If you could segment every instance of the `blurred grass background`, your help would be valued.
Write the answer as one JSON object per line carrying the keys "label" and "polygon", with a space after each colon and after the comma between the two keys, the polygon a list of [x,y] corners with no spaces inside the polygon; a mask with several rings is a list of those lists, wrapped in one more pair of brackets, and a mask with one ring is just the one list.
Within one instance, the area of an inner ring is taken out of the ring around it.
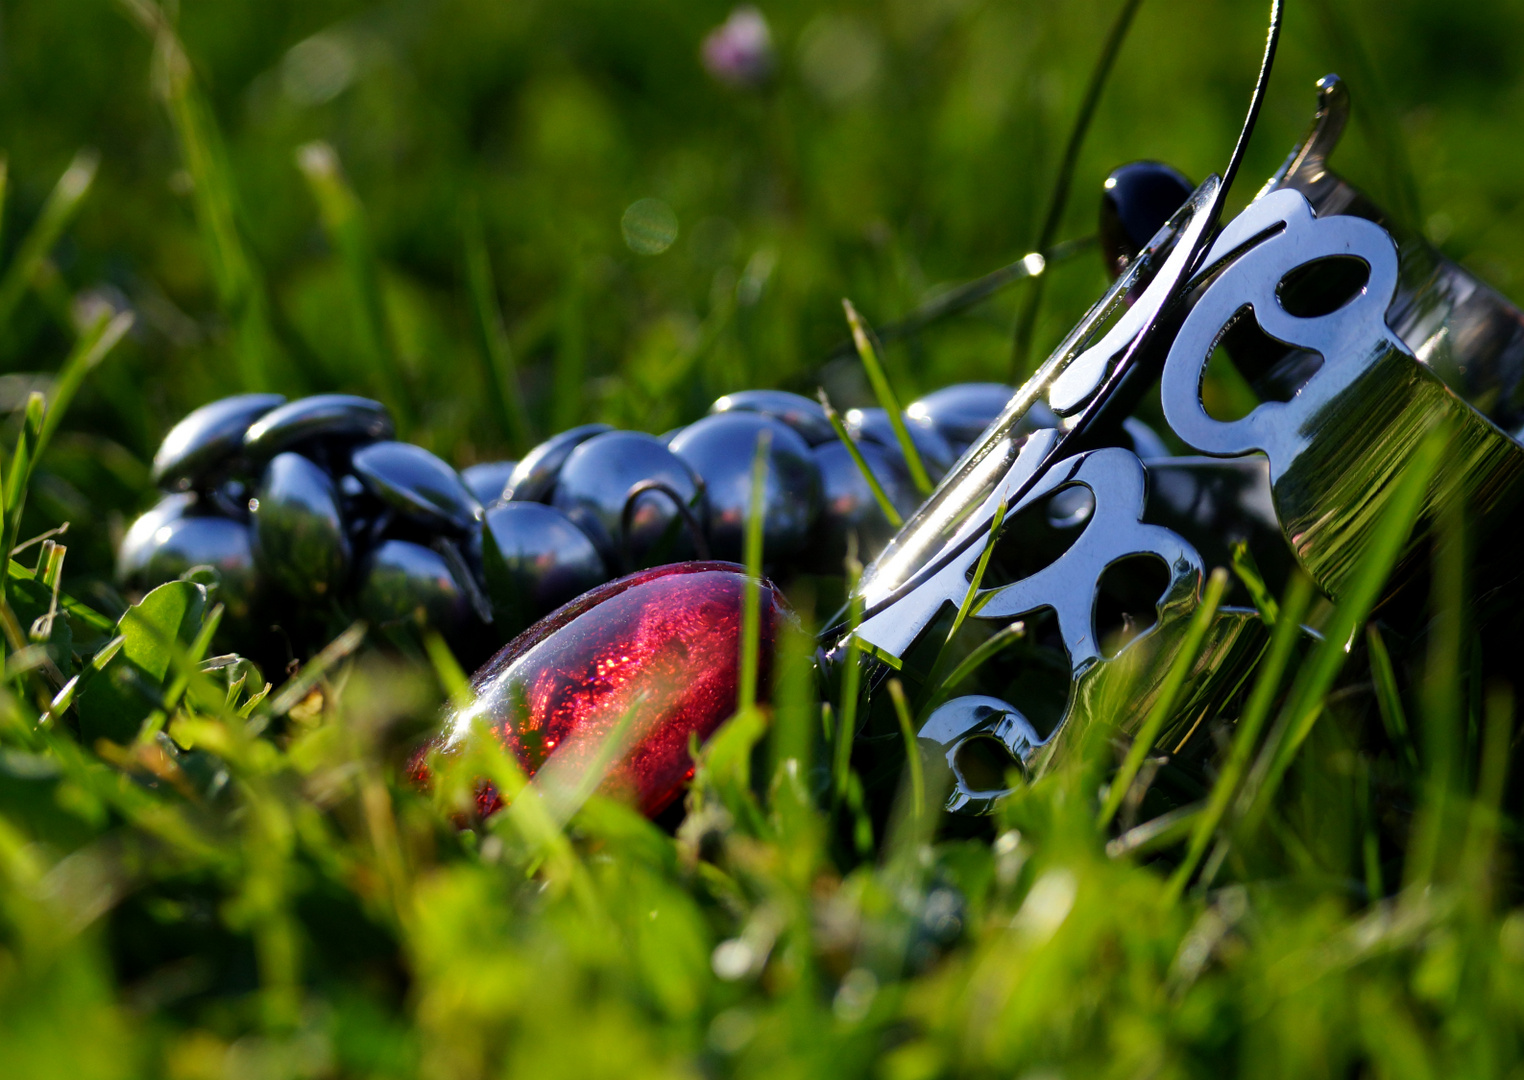
{"label": "blurred grass background", "polygon": [[[1510,692],[1464,683],[1472,655],[1456,544],[1437,555],[1439,633],[1398,658],[1402,694],[1376,687],[1358,646],[1279,791],[1250,830],[1221,777],[1221,832],[1196,817],[1189,861],[1169,880],[1185,829],[1127,855],[1096,825],[1109,746],[1023,789],[971,840],[904,796],[876,838],[848,794],[811,791],[811,757],[830,752],[810,682],[808,637],[785,639],[772,724],[745,710],[708,747],[677,837],[598,797],[548,823],[527,796],[477,830],[456,827],[476,776],[514,790],[514,767],[486,746],[424,797],[403,779],[401,762],[461,673],[376,654],[310,671],[279,709],[241,716],[233,672],[166,657],[160,673],[181,695],[128,746],[83,745],[34,698],[39,672],[8,668],[0,702],[0,1075],[28,1077],[630,1077],[1517,1076],[1524,1050],[1524,915],[1517,903],[1518,799]],[[1062,145],[1115,3],[897,1],[865,7],[767,4],[777,71],[764,87],[729,88],[704,72],[699,44],[730,12],[725,4],[424,2],[13,0],[0,8],[0,143],[8,162],[0,267],[0,404],[14,415],[106,308],[134,311],[133,334],[89,376],[32,480],[22,537],[69,519],[69,587],[108,573],[113,530],[150,498],[146,464],[163,432],[189,408],[238,389],[369,391],[394,404],[404,433],[460,464],[519,453],[535,437],[587,419],[663,431],[740,386],[829,387],[840,404],[867,400],[856,363],[820,364],[843,335],[840,296],[880,323],[1032,249]],[[1293,0],[1269,102],[1233,203],[1241,205],[1306,129],[1315,77],[1338,70],[1354,93],[1356,121],[1334,161],[1342,172],[1506,292],[1520,292],[1521,10],[1516,4]],[[1093,232],[1099,180],[1121,161],[1159,157],[1199,178],[1226,162],[1262,44],[1261,4],[1157,2],[1143,4],[1085,146],[1061,237]],[[1007,378],[1019,288],[888,351],[904,396],[962,379]],[[1101,261],[1090,254],[1054,268],[1036,344],[1040,355],[1102,288]],[[78,210],[55,244],[26,245],[70,163]],[[512,358],[532,433],[496,394]],[[1272,691],[1297,665],[1260,673]]]}
{"label": "blurred grass background", "polygon": [[[149,0],[14,0],[0,25],[0,140],[10,163],[3,247],[11,255],[80,148],[99,154],[99,170],[71,228],[40,267],[0,342],[0,370],[17,375],[55,369],[77,329],[79,297],[136,310],[133,339],[90,380],[38,489],[35,525],[74,521],[75,571],[106,566],[112,530],[149,498],[143,467],[166,428],[193,406],[238,389],[375,392],[399,411],[404,435],[461,464],[522,453],[529,438],[497,404],[468,278],[467,252],[477,240],[489,258],[505,336],[535,438],[591,419],[658,432],[694,418],[720,393],[748,386],[827,387],[847,405],[866,397],[856,363],[820,364],[844,335],[838,299],[848,294],[873,323],[899,317],[937,291],[1015,260],[1035,245],[1065,137],[1116,4],[899,0],[877,5],[768,4],[776,71],[760,88],[722,86],[700,63],[700,42],[730,12],[726,3],[445,0],[190,0],[161,9],[184,45],[170,61]],[[1419,0],[1293,2],[1270,94],[1234,203],[1241,205],[1306,129],[1316,77],[1338,71],[1354,93],[1355,120],[1334,162],[1349,177],[1507,293],[1524,277],[1521,194],[1524,8],[1499,0],[1452,6]],[[1196,180],[1226,164],[1264,36],[1262,4],[1203,0],[1142,4],[1085,144],[1060,238],[1093,233],[1100,179],[1116,164],[1146,156],[1169,161]],[[889,366],[905,397],[958,380],[1009,379],[1009,341],[1019,287],[890,351]],[[1104,285],[1099,259],[1088,254],[1052,272],[1033,355],[1054,342]],[[320,178],[298,166],[299,149],[320,139],[359,205],[348,233],[319,213]],[[621,235],[626,208],[654,198],[676,215],[676,240],[659,254],[636,254]]]}

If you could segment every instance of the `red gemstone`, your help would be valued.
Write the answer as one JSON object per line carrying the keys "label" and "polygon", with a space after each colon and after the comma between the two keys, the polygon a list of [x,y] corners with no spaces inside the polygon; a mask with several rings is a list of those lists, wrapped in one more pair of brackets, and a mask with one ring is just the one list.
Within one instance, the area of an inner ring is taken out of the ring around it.
{"label": "red gemstone", "polygon": [[[628,795],[645,813],[655,815],[677,798],[693,772],[689,735],[702,742],[736,711],[744,596],[747,579],[743,567],[723,562],[691,562],[654,568],[608,583],[580,597],[534,625],[499,652],[472,680],[478,703],[470,713],[454,716],[440,743],[445,752],[465,738],[477,716],[485,716],[492,729],[530,774],[551,763],[563,775],[582,776],[630,716],[601,790]],[[759,686],[766,688],[781,599],[765,580],[760,589]],[[494,791],[483,791],[477,805],[484,816],[501,805]]]}

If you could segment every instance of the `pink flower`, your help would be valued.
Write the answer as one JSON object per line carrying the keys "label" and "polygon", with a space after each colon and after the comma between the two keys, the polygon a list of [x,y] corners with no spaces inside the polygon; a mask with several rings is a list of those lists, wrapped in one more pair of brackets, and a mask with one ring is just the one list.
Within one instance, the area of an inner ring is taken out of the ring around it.
{"label": "pink flower", "polygon": [[718,81],[736,87],[755,87],[765,83],[773,71],[774,55],[770,30],[762,12],[750,5],[743,5],[734,9],[725,22],[707,35],[702,45],[702,57],[705,68]]}

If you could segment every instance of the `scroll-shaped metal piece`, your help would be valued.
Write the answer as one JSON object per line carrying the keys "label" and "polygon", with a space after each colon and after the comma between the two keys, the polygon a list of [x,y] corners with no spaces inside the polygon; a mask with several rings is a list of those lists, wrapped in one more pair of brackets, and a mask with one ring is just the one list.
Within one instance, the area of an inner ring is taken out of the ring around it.
{"label": "scroll-shaped metal piece", "polygon": [[969,814],[988,813],[1000,798],[1011,793],[1003,775],[978,775],[982,772],[995,773],[996,769],[973,770],[965,756],[971,744],[981,740],[992,740],[1011,761],[1024,770],[1024,763],[1041,741],[1033,727],[1017,709],[1000,699],[983,695],[968,695],[949,700],[933,711],[916,735],[924,751],[943,757],[952,780],[945,808],[951,812]]}
{"label": "scroll-shaped metal piece", "polygon": [[[1320,585],[1336,597],[1361,560],[1395,477],[1433,425],[1448,421],[1454,434],[1446,465],[1433,490],[1463,497],[1474,514],[1486,514],[1516,500],[1524,474],[1524,448],[1460,399],[1410,352],[1385,319],[1398,284],[1398,250],[1389,235],[1374,222],[1348,215],[1317,217],[1301,192],[1286,187],[1263,195],[1226,227],[1209,252],[1200,281],[1205,283],[1170,347],[1160,386],[1165,416],[1178,436],[1207,454],[1234,455],[1260,449],[1269,457],[1274,499],[1283,530],[1299,561]],[[1199,396],[1205,362],[1224,334],[1240,318],[1252,318],[1273,341],[1317,353],[1322,363],[1287,402],[1265,401],[1244,418],[1226,423],[1208,416]],[[1335,311],[1302,317],[1287,311],[1283,294],[1291,274],[1332,258],[1358,259],[1369,270],[1365,286]]]}
{"label": "scroll-shaped metal piece", "polygon": [[[1072,741],[1092,717],[1104,717],[1124,734],[1136,729],[1160,691],[1163,677],[1183,641],[1185,627],[1199,600],[1204,568],[1194,547],[1173,530],[1145,522],[1146,466],[1130,451],[1112,447],[1076,455],[1047,468],[1012,510],[1013,515],[1075,485],[1090,490],[1095,508],[1083,532],[1063,554],[1046,566],[1014,582],[978,591],[970,608],[970,619],[1007,622],[1044,610],[1052,610],[1069,661],[1071,680],[1069,703],[1055,732],[1045,742],[1029,735],[1006,748],[1024,765],[1039,770],[1057,748]],[[1204,652],[1192,667],[1175,716],[1191,722],[1168,724],[1165,736],[1188,734],[1210,705],[1220,703],[1265,642],[1261,624],[1253,611],[1224,607],[1214,620]],[[901,658],[943,607],[964,599],[981,547],[968,548],[905,598],[861,622],[856,636],[882,659]],[[1095,623],[1098,594],[1106,569],[1137,554],[1157,557],[1168,569],[1168,581],[1155,603],[1155,622],[1111,658],[1103,654]],[[976,791],[957,770],[948,809],[979,813],[1004,791]],[[958,734],[936,729],[951,763],[965,739],[992,734],[981,727]]]}
{"label": "scroll-shaped metal piece", "polygon": [[[1131,555],[1154,554],[1169,567],[1170,581],[1160,605],[1162,609],[1189,600],[1198,592],[1203,573],[1200,558],[1192,547],[1171,530],[1143,523],[1145,473],[1141,461],[1128,450],[1108,448],[1076,456],[1052,466],[1012,509],[1012,515],[1067,486],[1083,485],[1094,495],[1095,511],[1083,533],[1059,559],[1033,574],[1008,585],[979,591],[969,612],[977,619],[1009,621],[1042,608],[1052,608],[1075,673],[1087,669],[1101,654],[1094,625],[1096,590],[1105,568]],[[860,623],[856,636],[883,655],[901,657],[945,603],[960,603],[968,591],[972,568],[982,549],[972,546],[945,565],[902,604],[894,605]]]}
{"label": "scroll-shaped metal piece", "polygon": [[1344,214],[1373,220],[1392,234],[1399,251],[1398,287],[1386,314],[1387,323],[1423,365],[1431,369],[1452,391],[1518,440],[1524,432],[1524,312],[1460,265],[1442,255],[1409,224],[1390,216],[1330,168],[1327,162],[1347,125],[1351,107],[1349,91],[1338,75],[1330,74],[1318,80],[1316,115],[1306,140],[1291,153],[1261,194],[1290,188],[1304,195],[1320,218]]}
{"label": "scroll-shaped metal piece", "polygon": [[[1062,430],[1032,427],[1028,418],[1062,380],[1065,411],[1088,410],[1104,405],[1102,386],[1122,372],[1156,327],[1157,319],[1132,319],[1131,310],[1157,314],[1182,292],[1194,258],[1211,234],[1221,189],[1215,176],[1206,180],[1058,347],[1040,370],[1019,389],[1001,416],[955,466],[933,494],[865,572],[859,587],[867,621],[894,607],[893,621],[908,621],[923,629],[942,601],[938,598],[926,607],[930,593],[922,587],[956,562],[967,572],[1002,500],[1013,507],[1051,463],[1066,439],[1085,422],[1085,415],[1072,417]],[[915,636],[884,635],[883,653],[896,658]],[[1107,323],[1128,304],[1129,308],[1108,332]]]}

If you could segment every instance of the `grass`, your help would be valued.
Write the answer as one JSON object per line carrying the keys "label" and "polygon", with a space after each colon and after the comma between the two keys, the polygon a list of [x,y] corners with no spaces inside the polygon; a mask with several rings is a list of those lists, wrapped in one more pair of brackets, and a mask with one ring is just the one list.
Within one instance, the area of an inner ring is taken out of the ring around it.
{"label": "grass", "polygon": [[[114,538],[152,498],[147,466],[159,438],[186,409],[239,389],[371,392],[394,404],[403,435],[462,465],[522,453],[537,435],[594,419],[659,432],[697,417],[721,392],[766,384],[826,395],[842,409],[1008,374],[1012,355],[1039,357],[1100,291],[1103,272],[1089,248],[1099,177],[1123,160],[1157,156],[1199,178],[1225,164],[1262,42],[1259,4],[941,3],[855,8],[769,3],[778,76],[760,90],[725,89],[703,74],[697,44],[728,7],[671,0],[586,3],[19,0],[8,6],[0,89],[0,446],[0,650],[0,1072],[9,1077],[866,1076],[1505,1076],[1524,1063],[1524,931],[1510,588],[1467,558],[1481,524],[1444,511],[1403,559],[1437,441],[1420,453],[1348,595],[1331,605],[1296,578],[1276,597],[1246,552],[1233,563],[1269,630],[1269,646],[1232,707],[1209,719],[1195,773],[1094,730],[1069,759],[974,823],[939,815],[946,771],[906,755],[920,712],[1005,670],[1043,670],[1036,624],[938,648],[930,686],[910,667],[882,685],[853,667],[818,700],[812,630],[830,616],[831,582],[798,580],[764,706],[750,647],[736,716],[701,752],[685,810],[652,823],[598,793],[595,774],[528,779],[491,739],[477,739],[425,794],[406,781],[407,758],[447,702],[469,700],[467,677],[438,637],[407,654],[373,646],[363,623],[281,672],[214,652],[220,607],[194,583],[172,583],[130,607],[110,584]],[[1336,166],[1508,293],[1524,281],[1516,6],[1309,0],[1294,4],[1246,177],[1268,175],[1307,122],[1313,78],[1336,69],[1352,84],[1357,117]],[[640,199],[660,199],[680,225],[638,254],[621,238],[621,215]],[[483,776],[512,804],[463,829]],[[1098,98],[1104,28],[1130,21]],[[841,322],[840,297],[857,304],[866,370]]]}

